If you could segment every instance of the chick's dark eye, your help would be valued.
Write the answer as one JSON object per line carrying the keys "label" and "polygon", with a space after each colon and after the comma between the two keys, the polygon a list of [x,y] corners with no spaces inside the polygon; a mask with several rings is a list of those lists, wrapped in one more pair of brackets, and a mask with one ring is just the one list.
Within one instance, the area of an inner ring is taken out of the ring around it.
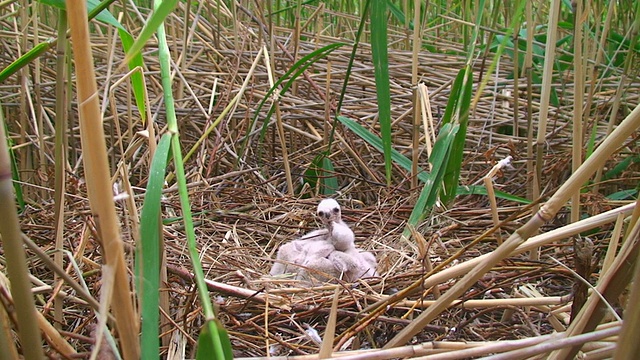
{"label": "chick's dark eye", "polygon": [[323,211],[319,211],[317,212],[318,216],[323,217],[325,217],[325,213]]}
{"label": "chick's dark eye", "polygon": [[340,211],[339,210],[338,208],[335,208],[331,210],[334,212],[332,213],[336,214]]}

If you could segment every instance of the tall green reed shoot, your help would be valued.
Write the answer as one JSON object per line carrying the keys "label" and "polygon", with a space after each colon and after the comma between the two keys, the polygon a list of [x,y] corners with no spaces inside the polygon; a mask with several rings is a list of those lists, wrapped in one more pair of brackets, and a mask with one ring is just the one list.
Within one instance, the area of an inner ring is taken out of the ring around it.
{"label": "tall green reed shoot", "polygon": [[376,92],[378,103],[378,117],[383,145],[383,149],[386,180],[388,186],[391,186],[391,175],[392,165],[391,152],[392,144],[390,87],[388,58],[387,23],[387,0],[371,0],[371,44],[375,77],[376,88]]}
{"label": "tall green reed shoot", "polygon": [[[132,44],[126,58],[131,59],[156,31],[159,44],[158,53],[161,72],[163,95],[167,119],[167,133],[163,134],[153,160],[153,171],[152,176],[157,177],[149,181],[153,187],[147,190],[155,192],[144,206],[145,223],[146,229],[151,231],[150,236],[146,236],[143,229],[141,248],[150,249],[152,254],[141,252],[137,255],[141,257],[141,283],[149,282],[143,289],[144,295],[141,301],[143,310],[148,307],[149,323],[143,314],[142,337],[142,357],[146,359],[159,359],[158,336],[158,307],[157,296],[159,289],[158,275],[160,271],[159,234],[156,229],[160,224],[156,222],[160,217],[159,197],[166,170],[166,160],[170,151],[174,161],[176,178],[189,253],[194,273],[194,278],[206,321],[199,336],[197,358],[232,359],[231,345],[226,331],[217,319],[205,282],[203,269],[199,259],[183,161],[172,89],[170,54],[164,28],[164,20],[176,6],[177,0],[159,1],[154,3],[154,12],[150,17],[137,40]],[[152,259],[146,260],[147,255]]]}

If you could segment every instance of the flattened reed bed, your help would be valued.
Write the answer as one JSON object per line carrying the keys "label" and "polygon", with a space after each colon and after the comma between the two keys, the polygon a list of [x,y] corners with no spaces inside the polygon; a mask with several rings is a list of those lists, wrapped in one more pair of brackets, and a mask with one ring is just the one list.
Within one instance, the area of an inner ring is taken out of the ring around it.
{"label": "flattened reed bed", "polygon": [[[333,292],[332,286],[305,288],[290,280],[266,277],[278,246],[317,227],[313,214],[319,197],[288,197],[282,162],[282,151],[271,119],[263,142],[258,141],[268,108],[262,107],[254,131],[250,131],[253,114],[269,88],[265,64],[260,63],[238,106],[205,141],[187,164],[192,205],[203,265],[225,327],[229,329],[236,356],[296,355],[317,354],[318,346],[304,332],[312,328],[323,334]],[[419,191],[410,187],[410,173],[394,167],[394,189],[384,186],[383,155],[339,124],[331,156],[341,187],[340,199],[346,221],[353,225],[358,246],[375,253],[379,262],[380,279],[344,286],[339,301],[337,343],[341,349],[380,347],[420,312],[420,307],[451,286],[452,281],[442,283],[437,290],[424,289],[376,317],[371,323],[365,324],[363,310],[398,289],[405,288],[493,226],[487,198],[477,195],[461,196],[449,209],[439,208],[417,229],[425,242],[399,240]],[[508,259],[480,280],[464,297],[425,329],[415,341],[488,342],[496,340],[530,338],[549,333],[566,319],[572,275],[549,259],[549,255],[570,264],[568,244],[562,242],[543,247],[543,260],[534,261],[523,255]],[[214,27],[199,17],[198,30],[186,50],[181,47],[182,19],[173,15],[176,58],[184,51],[186,66],[176,66],[176,88],[190,86],[193,94],[183,89],[176,100],[183,149],[190,149],[239,89],[259,49],[258,28],[241,28],[242,48],[238,49],[229,29],[217,40],[206,30]],[[474,62],[474,84],[478,84],[481,74],[492,77],[470,118],[461,184],[473,185],[498,161],[508,155],[514,156],[514,169],[505,171],[495,184],[503,191],[524,197],[530,179],[525,167],[527,117],[536,125],[539,92],[534,85],[532,114],[527,114],[525,79],[519,79],[519,92],[515,95],[510,61],[503,58],[496,74],[486,74],[486,64]],[[293,176],[299,182],[314,157],[326,149],[327,116],[324,102],[335,104],[345,76],[350,47],[345,45],[314,64],[292,90],[279,97]],[[189,263],[180,222],[166,224],[164,232],[170,278],[164,290],[171,294],[173,323],[161,331],[171,333],[183,330],[192,349],[203,320],[189,275]],[[95,225],[89,215],[81,168],[72,168],[77,187],[68,194],[65,221],[67,243],[94,297],[99,298],[101,250],[91,237]],[[148,149],[134,140],[141,121],[132,109],[127,85],[114,90],[116,108],[106,105],[106,127],[118,115],[122,138],[107,140],[114,160],[128,164],[130,177],[139,206],[147,183]],[[394,147],[410,156],[412,96],[411,52],[390,48],[390,66]],[[370,47],[363,42],[357,52],[341,114],[354,118],[373,132],[377,132],[377,107]],[[543,182],[553,189],[567,176],[570,159],[569,139],[573,88],[562,87],[561,107],[551,109]],[[425,51],[418,56],[420,80],[429,87],[432,111],[438,123],[448,100],[450,84],[464,63],[464,56],[436,54]],[[78,351],[89,351],[92,314],[81,302],[69,295],[64,307],[66,323],[60,325]],[[53,203],[33,203],[22,218],[24,232],[46,252],[52,249]],[[107,75],[108,62],[119,63],[123,55],[106,36],[95,36],[93,40],[100,90],[122,77],[122,73]],[[597,92],[597,139],[604,137],[604,120],[620,78],[614,76],[603,79]],[[146,57],[146,76],[152,109],[160,131],[164,123],[156,59]],[[273,49],[276,77],[292,67],[289,29],[276,28],[275,41],[290,50]],[[54,105],[53,72],[43,71],[36,106],[51,114]],[[21,86],[3,85],[0,91],[7,118],[19,119]],[[308,33],[309,40],[299,42],[298,59],[337,39]],[[459,263],[490,252],[497,245],[491,236],[453,261]],[[32,274],[44,284],[53,286],[53,273],[32,252]],[[180,217],[176,190],[166,190],[163,205],[167,217]],[[514,123],[514,98],[519,95],[519,136],[503,134],[504,127]],[[506,200],[499,200],[501,220],[520,212],[522,206]],[[640,83],[630,81],[622,116],[636,101]],[[526,211],[500,227],[504,234],[513,232],[531,214]],[[623,177],[606,185],[611,192],[633,186],[638,178]],[[52,188],[52,175],[39,173],[26,184]],[[125,240],[134,249],[128,214],[120,206]],[[586,202],[595,214],[614,204],[599,197]],[[457,50],[458,45],[430,35],[426,38],[436,47]],[[504,299],[496,305],[466,307],[465,302]],[[513,305],[510,300],[518,297],[540,301],[533,305]],[[238,163],[240,144],[247,136],[252,144]],[[52,293],[45,290],[37,299],[42,312]],[[13,138],[20,139],[17,119],[8,124]],[[638,152],[637,138],[624,145],[628,153]],[[38,145],[36,141],[20,145],[19,151],[33,151]],[[607,225],[591,235],[595,239],[606,239]],[[3,46],[17,54],[16,44],[2,37]],[[389,34],[399,43],[404,30],[394,28]],[[207,108],[214,87],[216,101],[211,111]],[[427,167],[427,155],[423,150],[420,166]],[[560,217],[547,230],[565,223]],[[130,150],[122,155],[117,141]],[[31,122],[25,132],[36,134]],[[323,92],[330,77],[329,95]],[[145,51],[156,51],[152,42]],[[43,143],[53,149],[51,138]],[[41,37],[52,30],[42,28]],[[71,157],[72,167],[79,160]],[[330,60],[332,72],[326,74]]]}

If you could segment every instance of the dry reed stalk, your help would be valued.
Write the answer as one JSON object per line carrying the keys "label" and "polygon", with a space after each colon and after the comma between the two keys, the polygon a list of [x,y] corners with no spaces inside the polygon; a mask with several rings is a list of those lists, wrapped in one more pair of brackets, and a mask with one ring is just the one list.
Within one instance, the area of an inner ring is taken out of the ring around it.
{"label": "dry reed stalk", "polygon": [[[486,308],[506,306],[523,306],[558,305],[567,303],[569,300],[569,296],[558,296],[554,297],[519,298],[491,299],[469,300],[456,300],[449,304],[450,307],[462,308],[467,309]],[[427,308],[434,305],[436,300],[404,300],[395,304],[396,307]],[[378,299],[381,297],[373,297]]]}
{"label": "dry reed stalk", "polygon": [[[601,63],[604,52],[606,40],[611,27],[611,23],[616,3],[612,2],[608,4],[608,9],[598,45],[596,51],[596,55],[591,73],[590,72],[591,78],[587,103],[587,112],[591,107],[596,87],[597,76],[599,73],[598,69]],[[594,183],[596,183],[594,190],[597,192],[602,175],[603,168],[597,170],[597,172],[594,178]],[[613,130],[613,122],[611,116],[607,128],[607,133]],[[619,100],[613,102],[615,107]],[[617,109],[616,111],[612,111],[612,115],[617,113]],[[623,80],[620,83],[620,87],[622,87]],[[620,99],[619,98],[616,94],[616,99]]]}
{"label": "dry reed stalk", "polygon": [[[582,0],[577,0],[574,5],[574,64],[573,68],[574,84],[574,105],[573,115],[572,158],[572,172],[576,172],[582,163],[583,141],[583,124],[584,84],[585,80],[584,77],[583,41],[583,12],[584,4]],[[571,202],[571,214],[570,218],[572,222],[578,221],[580,217],[581,206],[580,199],[580,192],[576,192],[572,195]]]}
{"label": "dry reed stalk", "polygon": [[496,236],[497,244],[501,246],[502,242],[501,230],[499,227],[500,220],[499,218],[495,193],[493,186],[493,179],[497,172],[510,165],[511,160],[511,156],[510,156],[498,162],[483,178],[484,185],[487,190],[487,195],[490,201],[492,218],[494,223],[494,226],[498,227],[496,231]]}
{"label": "dry reed stalk", "polygon": [[[538,354],[556,346],[566,346],[567,344],[582,343],[606,338],[616,334],[620,331],[620,325],[616,326],[606,326],[593,333],[571,338],[566,338],[561,334],[550,334],[537,337],[515,340],[507,340],[492,342],[469,342],[463,343],[435,341],[389,349],[363,350],[349,351],[334,353],[334,357],[345,360],[360,360],[375,359],[380,360],[396,358],[434,359],[462,359],[487,355],[494,353],[495,355],[486,358],[497,359],[519,359],[528,354]],[[304,356],[290,356],[285,358],[295,360],[312,360],[319,359],[318,355],[306,355]],[[283,359],[283,357],[269,357],[273,359]]]}
{"label": "dry reed stalk", "polygon": [[[65,83],[68,79],[66,59],[68,48],[68,44],[65,38],[62,42],[58,41],[56,45],[56,97],[55,112],[56,116],[55,129],[55,158],[54,203],[57,205],[54,211],[55,231],[55,248],[54,261],[61,268],[63,264],[62,252],[63,246],[65,197],[66,191],[66,168],[68,163],[66,150],[68,143],[66,136],[68,119],[67,121],[68,112],[66,108],[68,103],[68,94]],[[63,323],[62,319],[63,313],[63,304],[62,300],[58,298],[54,292],[53,296],[55,317],[58,326]],[[60,10],[58,22],[58,39],[64,38],[67,30],[67,17],[65,11]],[[63,284],[55,274],[54,280],[60,286]]]}
{"label": "dry reed stalk", "polygon": [[[640,336],[640,306],[636,305],[640,303],[640,265],[636,263],[629,297],[627,300],[627,305],[625,310],[621,333],[618,343],[616,347],[614,360],[630,359],[635,359],[640,351],[640,344],[637,340]],[[628,238],[627,241],[634,241],[634,238]]]}
{"label": "dry reed stalk", "polygon": [[336,285],[333,299],[331,304],[331,308],[324,336],[323,337],[321,346],[318,354],[318,358],[321,359],[332,358],[334,337],[336,328],[338,303],[339,297],[341,291],[341,287]]}
{"label": "dry reed stalk", "polygon": [[[430,157],[437,134],[436,125],[434,122],[433,114],[428,87],[422,83],[418,85],[420,97],[420,111],[424,132],[425,150],[428,158]],[[429,163],[428,169],[431,170],[433,164]]]}
{"label": "dry reed stalk", "polygon": [[4,204],[0,209],[0,216],[3,220],[0,224],[0,234],[2,239],[8,277],[12,279],[11,295],[14,300],[15,312],[17,316],[18,336],[21,344],[22,354],[29,359],[40,359],[44,356],[41,345],[41,338],[37,323],[37,313],[29,279],[30,272],[26,260],[26,255],[22,246],[21,230],[14,198],[9,154],[6,143],[4,111],[0,108],[0,148],[0,203]]}
{"label": "dry reed stalk", "polygon": [[77,86],[80,120],[80,131],[84,154],[84,165],[87,176],[87,186],[92,212],[99,223],[98,229],[105,254],[106,266],[114,271],[113,309],[125,359],[138,359],[140,352],[138,340],[138,318],[134,311],[131,299],[130,283],[127,276],[127,269],[119,226],[116,216],[106,152],[106,148],[97,93],[97,88],[86,14],[86,4],[82,1],[68,0],[69,22],[76,68],[76,74],[84,74],[77,78]]}

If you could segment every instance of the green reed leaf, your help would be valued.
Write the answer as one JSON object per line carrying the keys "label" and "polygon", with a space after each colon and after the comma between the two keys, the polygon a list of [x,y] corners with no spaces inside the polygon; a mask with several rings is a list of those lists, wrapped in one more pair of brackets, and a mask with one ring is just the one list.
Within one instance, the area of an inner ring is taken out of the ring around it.
{"label": "green reed leaf", "polygon": [[383,146],[383,151],[385,163],[385,170],[387,185],[391,185],[392,156],[391,155],[392,142],[391,133],[391,110],[389,70],[388,59],[387,22],[387,4],[385,0],[372,0],[371,5],[371,44],[373,61],[375,76],[379,121]]}

